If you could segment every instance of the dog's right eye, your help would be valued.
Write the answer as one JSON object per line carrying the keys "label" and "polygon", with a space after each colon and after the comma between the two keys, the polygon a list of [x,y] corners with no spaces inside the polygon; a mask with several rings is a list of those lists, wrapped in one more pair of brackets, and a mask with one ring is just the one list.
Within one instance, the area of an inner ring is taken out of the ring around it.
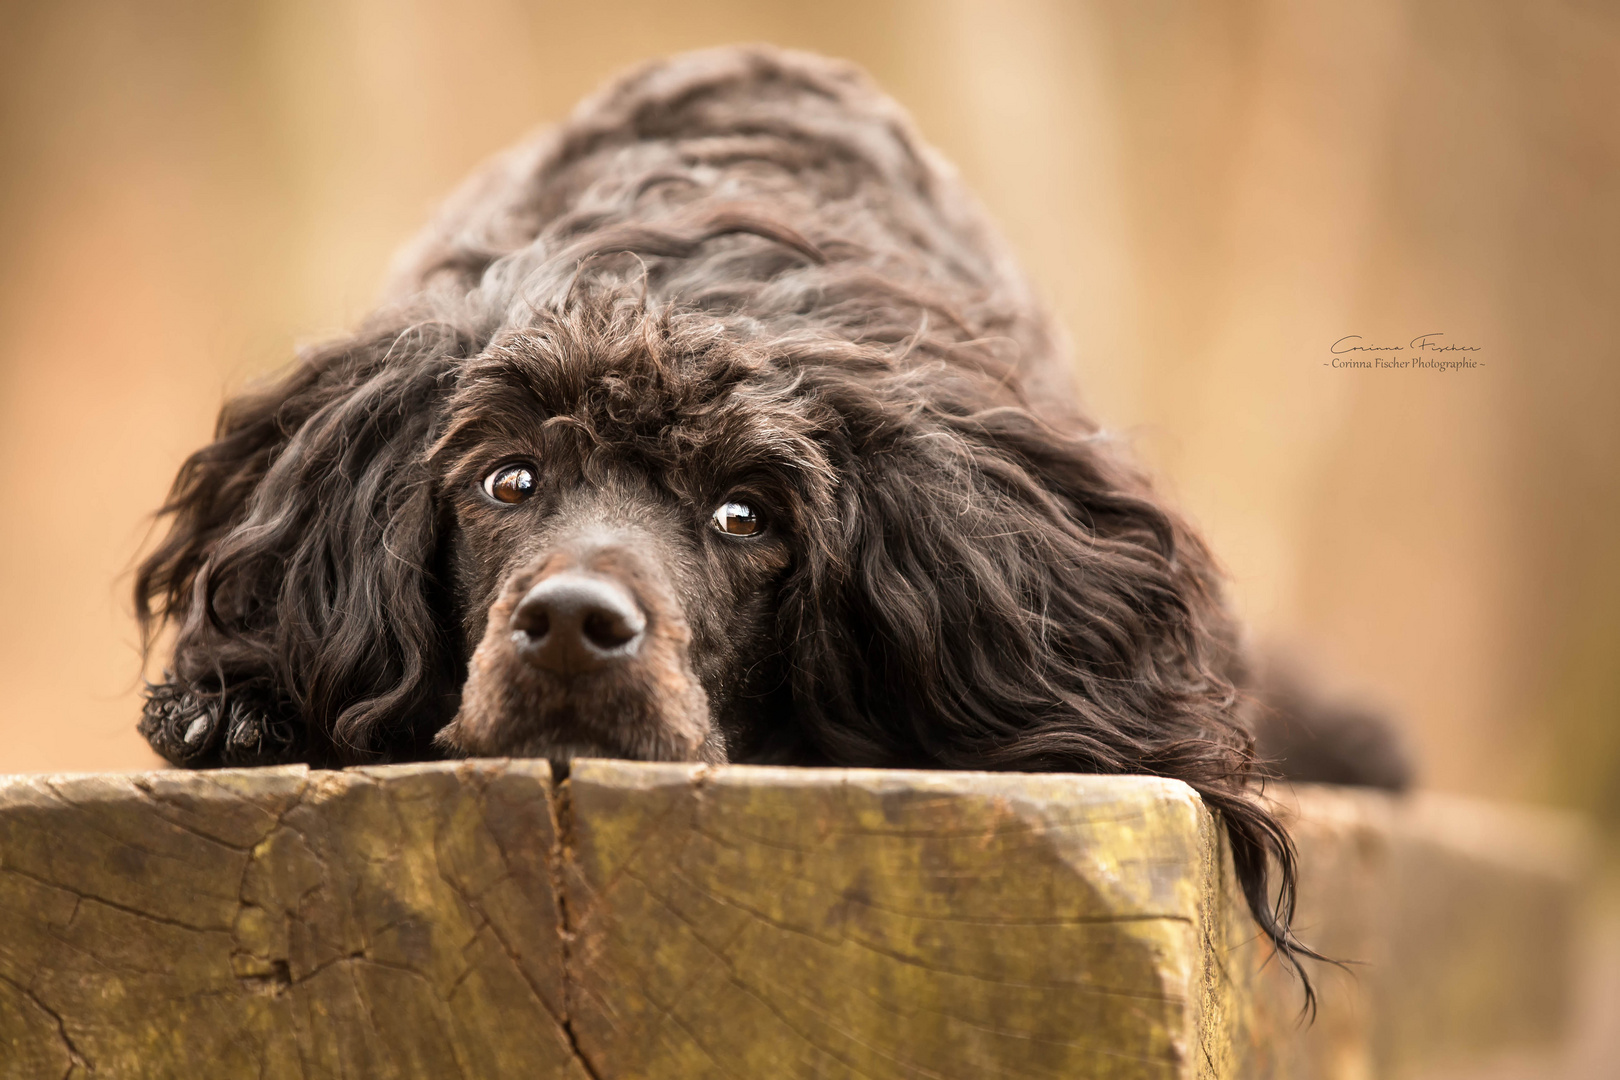
{"label": "dog's right eye", "polygon": [[493,499],[506,504],[520,503],[534,494],[537,486],[535,474],[530,466],[522,463],[514,463],[500,467],[485,478],[483,488],[486,494]]}

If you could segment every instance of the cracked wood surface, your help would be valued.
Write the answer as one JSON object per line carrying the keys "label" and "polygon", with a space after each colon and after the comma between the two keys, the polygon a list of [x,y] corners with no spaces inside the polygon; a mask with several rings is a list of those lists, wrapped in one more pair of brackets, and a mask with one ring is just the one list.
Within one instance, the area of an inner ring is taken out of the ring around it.
{"label": "cracked wood surface", "polygon": [[1211,819],[1192,790],[1174,781],[1132,778],[656,766],[586,761],[569,779],[573,818],[565,890],[573,928],[573,1027],[603,1076],[1032,1077],[1171,1077],[1195,1075],[1197,1026],[1206,998],[1200,937],[1218,849]]}
{"label": "cracked wood surface", "polygon": [[1564,823],[1478,803],[1305,789],[1295,825],[1304,871],[1301,923],[1329,953],[1369,961],[1352,976],[1322,975],[1322,1020],[1297,1026],[1298,991],[1265,956],[1233,895],[1218,829],[1190,788],[1154,778],[682,766],[584,760],[559,784],[544,761],[474,761],[324,772],[296,768],[0,779],[0,1076],[569,1077],[585,1080],[673,1077],[1399,1077],[1462,1048],[1547,1037],[1557,1030],[1578,854]]}
{"label": "cracked wood surface", "polygon": [[554,844],[549,769],[541,761],[496,768],[459,765],[314,772],[298,768],[11,780],[0,793],[0,1034],[7,1077],[101,1076],[535,1076],[584,1077],[560,1022],[562,993],[551,862]]}

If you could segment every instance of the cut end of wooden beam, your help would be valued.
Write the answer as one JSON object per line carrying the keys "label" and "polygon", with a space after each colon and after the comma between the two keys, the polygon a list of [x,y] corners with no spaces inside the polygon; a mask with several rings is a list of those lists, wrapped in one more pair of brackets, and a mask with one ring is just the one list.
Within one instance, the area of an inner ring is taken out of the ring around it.
{"label": "cut end of wooden beam", "polygon": [[587,761],[567,781],[574,824],[567,843],[578,1035],[612,1076],[771,1075],[1073,1076],[1101,1074],[1183,1076],[1192,1064],[1202,997],[1202,934],[1218,850],[1209,816],[1189,787],[1149,778],[733,768],[708,770]]}

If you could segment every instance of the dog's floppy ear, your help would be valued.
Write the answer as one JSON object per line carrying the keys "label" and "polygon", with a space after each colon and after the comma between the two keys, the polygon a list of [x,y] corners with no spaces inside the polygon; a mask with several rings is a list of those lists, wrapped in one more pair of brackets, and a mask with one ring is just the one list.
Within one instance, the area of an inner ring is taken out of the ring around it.
{"label": "dog's floppy ear", "polygon": [[[323,765],[378,759],[403,746],[422,757],[454,686],[454,659],[443,638],[448,621],[436,616],[433,573],[437,528],[433,491],[423,457],[452,359],[470,347],[453,329],[431,323],[378,329],[315,351],[278,386],[231,401],[222,412],[214,441],[184,462],[162,513],[172,517],[168,535],[138,569],[134,598],[148,647],[166,627],[173,630],[173,654],[161,684],[150,687],[141,729],[158,752],[177,765],[262,764],[295,759]],[[411,730],[387,730],[383,719],[409,715]]]}
{"label": "dog's floppy ear", "polygon": [[[876,765],[1156,774],[1187,781],[1223,817],[1249,907],[1284,956],[1313,955],[1288,933],[1295,866],[1287,833],[1244,790],[1253,763],[1251,738],[1238,721],[1234,635],[1209,555],[1190,530],[1168,513],[1100,437],[1058,432],[1021,407],[970,412],[914,402],[910,408],[870,409],[847,426],[855,435],[840,462],[840,530],[819,598],[791,597],[794,710],[804,734],[829,760]],[[1280,871],[1280,905],[1268,897],[1267,864]]]}
{"label": "dog's floppy ear", "polygon": [[1235,721],[1236,694],[1223,669],[1231,656],[1231,633],[1206,551],[1106,449],[1087,437],[1059,434],[1021,408],[955,415],[925,407],[860,418],[863,437],[841,456],[836,535],[825,546],[835,553],[809,630],[797,635],[806,679],[798,701],[825,714],[815,736],[836,760],[1086,771],[1140,771],[1151,742],[1200,736],[1242,747],[1247,739]]}

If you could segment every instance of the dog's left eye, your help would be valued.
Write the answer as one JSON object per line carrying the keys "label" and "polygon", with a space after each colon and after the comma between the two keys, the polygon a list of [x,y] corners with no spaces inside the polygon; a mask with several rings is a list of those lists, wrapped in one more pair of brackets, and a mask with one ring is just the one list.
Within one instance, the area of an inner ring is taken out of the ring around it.
{"label": "dog's left eye", "polygon": [[720,532],[736,536],[752,536],[760,532],[763,526],[763,520],[760,514],[748,504],[736,501],[728,501],[715,510],[711,519],[713,525]]}
{"label": "dog's left eye", "polygon": [[533,495],[537,486],[535,474],[529,465],[521,463],[504,465],[487,476],[483,483],[484,492],[492,498],[503,503],[514,504],[521,502]]}

